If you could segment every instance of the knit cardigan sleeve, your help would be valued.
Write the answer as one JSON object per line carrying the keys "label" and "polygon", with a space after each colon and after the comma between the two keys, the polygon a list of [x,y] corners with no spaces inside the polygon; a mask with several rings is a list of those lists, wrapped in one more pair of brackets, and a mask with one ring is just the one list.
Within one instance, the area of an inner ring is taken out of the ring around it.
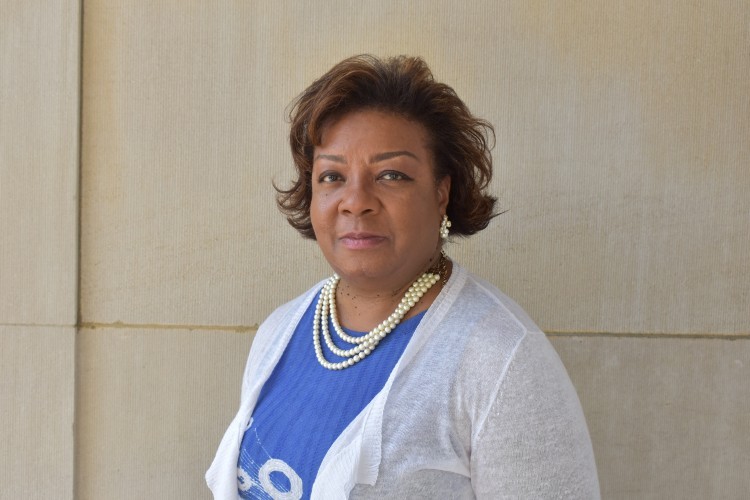
{"label": "knit cardigan sleeve", "polygon": [[593,452],[584,417],[574,389],[558,356],[542,332],[527,332],[516,348],[497,389],[496,396],[474,436],[471,455],[472,485],[477,498],[526,498],[549,499],[555,498],[598,499],[600,495]]}

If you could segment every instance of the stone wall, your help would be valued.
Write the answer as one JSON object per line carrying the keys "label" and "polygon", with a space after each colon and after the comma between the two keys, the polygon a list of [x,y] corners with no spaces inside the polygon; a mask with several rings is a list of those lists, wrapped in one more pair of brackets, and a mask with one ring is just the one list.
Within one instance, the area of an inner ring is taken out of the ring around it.
{"label": "stone wall", "polygon": [[475,113],[494,123],[497,136],[493,188],[505,212],[478,236],[451,244],[448,254],[516,299],[552,338],[578,390],[591,431],[604,498],[740,498],[750,490],[750,166],[750,6],[742,0],[709,2],[475,1],[358,2],[340,1],[65,1],[45,3],[11,0],[0,5],[0,378],[1,498],[31,498],[43,491],[61,499],[210,498],[202,476],[238,403],[241,371],[257,325],[276,307],[330,273],[314,243],[303,241],[275,210],[272,179],[283,185],[292,175],[284,114],[294,96],[341,58],[357,53],[422,55],[440,80],[452,85]]}

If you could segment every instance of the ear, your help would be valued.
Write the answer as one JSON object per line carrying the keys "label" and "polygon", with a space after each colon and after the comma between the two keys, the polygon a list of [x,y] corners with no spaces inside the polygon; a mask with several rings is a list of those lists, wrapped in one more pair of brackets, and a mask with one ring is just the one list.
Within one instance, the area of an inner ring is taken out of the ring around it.
{"label": "ear", "polygon": [[449,201],[449,197],[451,184],[451,178],[449,175],[445,175],[437,184],[438,203],[441,213],[446,213],[446,209]]}

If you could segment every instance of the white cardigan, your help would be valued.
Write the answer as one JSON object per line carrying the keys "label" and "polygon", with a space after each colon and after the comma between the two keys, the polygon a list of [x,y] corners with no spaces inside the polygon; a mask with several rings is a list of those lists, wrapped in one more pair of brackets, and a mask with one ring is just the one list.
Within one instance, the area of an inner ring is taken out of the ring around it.
{"label": "white cardigan", "polygon": [[[599,499],[599,488],[591,442],[577,395],[559,358],[545,336],[517,304],[493,287],[454,264],[451,278],[426,313],[382,390],[343,431],[324,457],[311,492],[311,499],[382,498],[538,498]],[[240,444],[260,391],[281,356],[297,324],[321,285],[317,285],[306,293],[275,311],[260,327],[251,348],[243,380],[240,408],[224,436],[205,478],[216,499],[238,499],[237,464]]]}

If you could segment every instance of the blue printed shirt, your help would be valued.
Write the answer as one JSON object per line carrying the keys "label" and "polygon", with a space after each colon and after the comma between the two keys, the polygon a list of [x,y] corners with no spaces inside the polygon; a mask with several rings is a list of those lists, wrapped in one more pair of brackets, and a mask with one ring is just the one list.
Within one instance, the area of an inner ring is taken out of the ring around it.
{"label": "blue printed shirt", "polygon": [[[424,313],[403,321],[362,361],[346,369],[335,371],[326,369],[318,363],[313,349],[312,328],[316,299],[311,304],[301,319],[282,356],[260,393],[250,424],[242,439],[238,463],[238,492],[242,499],[308,498],[320,465],[331,444],[382,388],[409,341]],[[335,362],[342,361],[321,341],[326,359]],[[350,347],[335,336],[332,325],[328,324],[335,343],[342,348]],[[348,335],[356,336],[364,334],[345,330]]]}

